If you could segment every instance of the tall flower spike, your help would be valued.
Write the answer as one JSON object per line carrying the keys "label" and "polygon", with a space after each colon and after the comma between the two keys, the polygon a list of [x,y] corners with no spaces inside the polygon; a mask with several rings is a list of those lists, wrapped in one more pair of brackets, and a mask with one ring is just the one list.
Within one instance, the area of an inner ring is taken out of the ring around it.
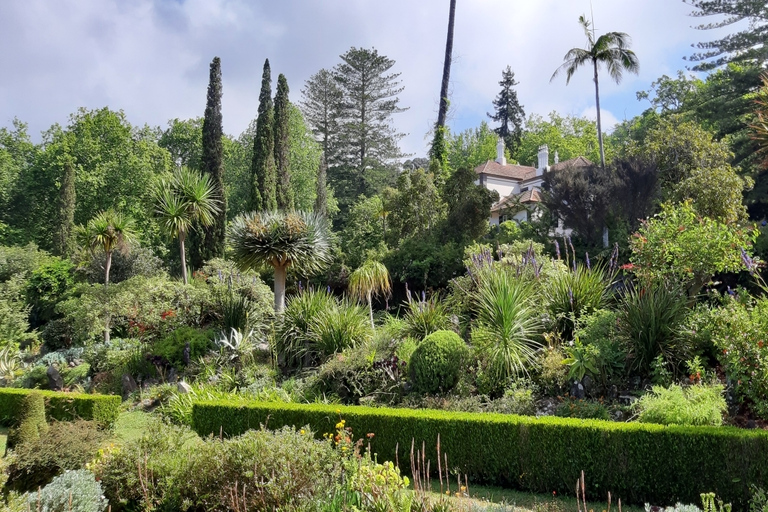
{"label": "tall flower spike", "polygon": [[554,243],[555,245],[557,261],[561,259],[560,248],[559,244],[557,240],[555,240]]}

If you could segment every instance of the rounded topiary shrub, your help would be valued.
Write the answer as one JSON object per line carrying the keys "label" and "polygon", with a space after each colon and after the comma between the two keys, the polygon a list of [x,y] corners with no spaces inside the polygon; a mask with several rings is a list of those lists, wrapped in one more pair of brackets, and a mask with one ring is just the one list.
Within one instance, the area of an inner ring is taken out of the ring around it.
{"label": "rounded topiary shrub", "polygon": [[458,380],[460,371],[468,352],[467,344],[453,331],[441,330],[428,335],[416,349],[411,356],[409,363],[409,373],[416,387],[420,391],[428,393],[447,392],[455,386]]}

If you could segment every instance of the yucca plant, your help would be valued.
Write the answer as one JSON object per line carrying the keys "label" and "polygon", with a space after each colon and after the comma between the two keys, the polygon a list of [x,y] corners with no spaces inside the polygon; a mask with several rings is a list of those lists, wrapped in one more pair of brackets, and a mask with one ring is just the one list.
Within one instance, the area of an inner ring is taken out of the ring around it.
{"label": "yucca plant", "polygon": [[371,260],[368,260],[360,267],[351,273],[349,277],[349,291],[352,296],[362,300],[366,300],[368,304],[371,327],[375,329],[372,307],[372,296],[380,294],[387,296],[391,293],[391,287],[390,276],[386,266],[379,262]]}
{"label": "yucca plant", "polygon": [[660,355],[675,367],[677,363],[685,358],[685,348],[678,343],[677,330],[687,316],[687,295],[681,291],[660,283],[648,287],[630,290],[622,297],[618,321],[618,332],[622,340],[627,344],[631,368],[641,372],[649,371],[653,360]]}
{"label": "yucca plant", "polygon": [[611,280],[610,276],[604,269],[598,266],[591,268],[581,265],[574,270],[568,270],[552,275],[544,287],[544,299],[556,331],[560,333],[564,339],[572,339],[574,323],[580,316],[590,314],[604,307],[608,303]]}
{"label": "yucca plant", "polygon": [[531,282],[517,279],[504,272],[486,275],[474,297],[477,318],[471,332],[471,338],[483,359],[487,362],[492,378],[498,383],[510,377],[515,377],[528,374],[529,370],[536,362],[537,354],[542,347],[540,336],[542,329],[539,310],[535,299],[536,295],[534,286]]}
{"label": "yucca plant", "polygon": [[326,290],[305,290],[290,298],[277,326],[276,341],[276,352],[281,365],[290,369],[300,368],[309,364],[308,352],[313,341],[311,330],[311,326],[316,316],[325,311],[335,309],[337,305],[337,299]]}
{"label": "yucca plant", "polygon": [[314,317],[310,325],[312,341],[312,351],[319,357],[325,357],[342,351],[347,348],[356,346],[370,340],[373,335],[373,329],[369,324],[365,310],[357,304],[345,301],[341,301],[336,307],[324,310]]}
{"label": "yucca plant", "polygon": [[423,294],[421,300],[414,299],[409,295],[409,299],[406,304],[406,312],[403,318],[404,323],[404,327],[401,333],[404,337],[410,337],[420,340],[432,333],[441,330],[451,330],[451,324],[450,317],[446,307],[437,295],[434,295],[428,299]]}
{"label": "yucca plant", "polygon": [[257,269],[270,265],[274,270],[275,313],[282,313],[285,307],[285,290],[287,271],[289,267],[304,273],[313,273],[321,269],[331,261],[331,235],[325,218],[314,213],[269,211],[241,214],[233,220],[229,230],[229,241],[234,253],[234,259],[242,269]]}

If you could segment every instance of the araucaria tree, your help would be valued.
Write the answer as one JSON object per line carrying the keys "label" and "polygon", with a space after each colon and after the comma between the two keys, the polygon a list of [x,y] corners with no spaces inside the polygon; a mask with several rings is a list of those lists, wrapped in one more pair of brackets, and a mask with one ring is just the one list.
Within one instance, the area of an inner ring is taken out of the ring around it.
{"label": "araucaria tree", "polygon": [[702,51],[690,56],[689,61],[698,62],[692,69],[696,71],[706,71],[731,62],[751,62],[761,66],[768,58],[768,48],[766,42],[768,35],[768,9],[764,1],[757,0],[682,0],[696,9],[691,15],[695,17],[724,16],[717,21],[703,24],[694,27],[701,30],[716,29],[741,23],[745,20],[749,22],[742,30],[712,41],[699,43],[695,47]]}
{"label": "araucaria tree", "polygon": [[217,202],[218,211],[214,216],[214,222],[207,226],[197,225],[191,233],[191,238],[194,242],[190,250],[191,264],[193,268],[200,267],[206,261],[215,257],[223,257],[224,251],[226,215],[226,204],[223,175],[223,134],[221,104],[222,92],[221,70],[220,59],[216,56],[211,63],[206,107],[202,128],[202,140],[201,169],[203,174],[209,177],[213,190],[213,199]]}
{"label": "araucaria tree", "polygon": [[183,281],[186,286],[188,282],[185,247],[185,239],[194,225],[209,226],[214,223],[219,210],[218,200],[214,196],[214,189],[209,176],[200,174],[186,168],[179,168],[170,178],[161,180],[156,192],[155,213],[163,230],[173,238],[178,238],[179,242]]}
{"label": "araucaria tree", "polygon": [[274,112],[271,94],[271,72],[268,59],[264,63],[261,89],[259,99],[258,113],[252,163],[251,167],[252,173],[252,186],[251,209],[256,211],[265,210],[273,210],[277,208],[276,191],[276,175],[274,155]]}
{"label": "araucaria tree", "polygon": [[525,120],[525,113],[518,100],[517,93],[513,88],[519,83],[515,80],[514,73],[509,65],[502,73],[502,79],[499,83],[501,90],[495,99],[493,100],[494,112],[486,114],[493,120],[501,124],[494,130],[503,140],[506,147],[510,154],[514,154],[521,141],[523,124]]}
{"label": "araucaria tree", "polygon": [[305,88],[301,91],[302,97],[300,107],[317,140],[321,145],[326,163],[331,166],[335,164],[337,143],[339,135],[339,112],[342,102],[343,94],[332,73],[326,69],[322,69],[305,82]]}
{"label": "araucaria tree", "polygon": [[287,272],[289,268],[305,273],[313,273],[321,269],[331,261],[330,231],[325,218],[312,213],[298,212],[263,211],[241,214],[232,221],[229,233],[229,240],[234,252],[234,259],[242,269],[257,269],[270,265],[274,270],[275,312],[279,314],[285,309],[285,291]]}
{"label": "araucaria tree", "polygon": [[290,104],[288,96],[289,90],[285,76],[281,73],[278,78],[276,95],[274,102],[274,157],[277,178],[276,193],[277,208],[281,210],[292,210],[294,206],[294,199],[290,181],[289,140],[289,124]]}
{"label": "araucaria tree", "polygon": [[621,80],[624,70],[637,74],[639,70],[639,62],[634,52],[628,48],[630,43],[630,37],[624,32],[609,32],[595,39],[594,30],[590,28],[590,23],[583,15],[578,18],[587,38],[587,48],[573,48],[564,55],[564,63],[552,74],[551,81],[555,79],[561,72],[566,72],[566,83],[568,84],[576,70],[585,65],[591,65],[593,69],[593,80],[595,85],[596,101],[597,127],[601,161],[601,166],[605,168],[605,156],[603,144],[600,109],[598,69],[602,64],[606,67],[612,79],[618,84]]}
{"label": "araucaria tree", "polygon": [[342,63],[333,70],[334,76],[343,93],[340,112],[342,121],[340,133],[343,152],[340,156],[341,163],[352,171],[352,197],[377,192],[379,188],[394,180],[395,174],[393,169],[388,169],[386,165],[402,155],[397,144],[403,134],[397,132],[391,125],[391,115],[407,110],[398,106],[398,94],[403,90],[398,79],[401,73],[389,73],[395,61],[381,55],[374,49],[359,49],[354,47],[341,56]]}

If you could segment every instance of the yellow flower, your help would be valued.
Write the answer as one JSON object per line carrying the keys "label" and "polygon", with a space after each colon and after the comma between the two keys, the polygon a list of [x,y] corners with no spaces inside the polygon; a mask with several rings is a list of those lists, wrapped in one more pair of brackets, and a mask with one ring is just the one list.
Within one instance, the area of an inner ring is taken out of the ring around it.
{"label": "yellow flower", "polygon": [[303,429],[301,429],[300,432],[301,435],[304,435],[305,434],[305,430]]}

